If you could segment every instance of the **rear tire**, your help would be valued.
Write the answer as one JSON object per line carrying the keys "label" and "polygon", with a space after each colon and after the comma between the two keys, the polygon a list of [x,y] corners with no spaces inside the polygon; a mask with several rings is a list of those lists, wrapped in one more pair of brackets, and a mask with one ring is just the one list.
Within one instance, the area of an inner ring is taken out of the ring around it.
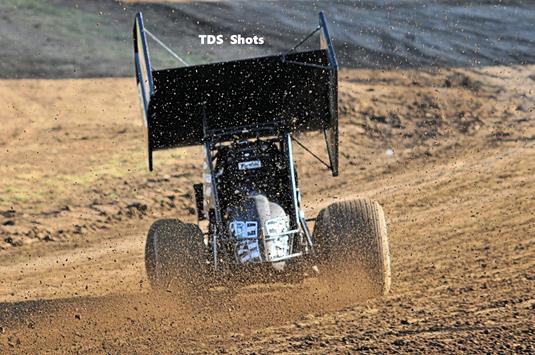
{"label": "rear tire", "polygon": [[190,291],[201,287],[205,275],[206,261],[202,231],[195,224],[186,224],[174,219],[162,219],[154,222],[151,226],[148,233],[145,248],[145,265],[148,279],[153,289],[162,290],[167,290],[171,288],[177,288],[183,291]]}
{"label": "rear tire", "polygon": [[390,290],[391,278],[390,256],[385,217],[382,207],[376,202],[368,199],[355,200],[336,202],[321,210],[317,218],[314,230],[314,237],[315,249],[320,267],[325,269],[336,265],[346,270],[356,267],[365,273],[370,282],[373,295],[385,295]]}

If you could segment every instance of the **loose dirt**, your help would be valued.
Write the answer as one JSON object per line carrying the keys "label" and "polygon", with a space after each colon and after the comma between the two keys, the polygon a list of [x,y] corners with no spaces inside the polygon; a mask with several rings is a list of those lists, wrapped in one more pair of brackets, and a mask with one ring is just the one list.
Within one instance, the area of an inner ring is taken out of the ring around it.
{"label": "loose dirt", "polygon": [[[387,297],[371,300],[358,289],[361,279],[348,280],[351,288],[331,289],[310,278],[302,284],[256,284],[231,292],[218,291],[202,299],[183,299],[177,293],[155,294],[149,291],[143,265],[144,238],[152,219],[168,216],[194,221],[191,184],[200,180],[200,151],[196,148],[158,153],[155,157],[156,173],[146,173],[143,139],[134,81],[127,79],[0,81],[0,106],[4,108],[4,124],[0,133],[0,317],[0,351],[8,353],[59,352],[145,353],[150,352],[324,352],[385,351],[452,352],[456,351],[533,352],[535,313],[535,176],[534,65],[431,71],[399,71],[345,70],[340,73],[341,177],[333,178],[303,151],[296,152],[306,213],[311,217],[331,201],[362,196],[379,200],[387,215],[393,265],[392,291]],[[324,146],[320,137],[302,137],[320,155]]]}

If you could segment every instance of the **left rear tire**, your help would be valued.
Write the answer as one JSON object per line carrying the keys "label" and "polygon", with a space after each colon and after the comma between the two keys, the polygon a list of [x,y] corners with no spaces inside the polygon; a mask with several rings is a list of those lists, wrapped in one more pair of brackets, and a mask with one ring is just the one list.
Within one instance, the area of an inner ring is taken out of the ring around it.
{"label": "left rear tire", "polygon": [[154,222],[151,226],[147,236],[145,248],[145,264],[147,276],[153,289],[162,290],[173,288],[177,288],[183,291],[189,291],[200,288],[204,283],[206,264],[205,249],[202,231],[195,224],[187,224],[175,219],[162,219]]}

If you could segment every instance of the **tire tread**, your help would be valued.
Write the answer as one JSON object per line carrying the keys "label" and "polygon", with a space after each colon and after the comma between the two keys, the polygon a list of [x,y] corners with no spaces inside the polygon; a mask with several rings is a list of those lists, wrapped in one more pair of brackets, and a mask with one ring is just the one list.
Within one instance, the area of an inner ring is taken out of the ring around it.
{"label": "tire tread", "polygon": [[314,232],[314,237],[320,249],[319,257],[328,261],[338,258],[346,253],[353,253],[366,264],[366,268],[382,294],[386,294],[389,290],[391,285],[391,276],[390,255],[388,243],[386,221],[382,207],[377,202],[367,199],[357,199],[336,202],[321,210],[318,216]]}

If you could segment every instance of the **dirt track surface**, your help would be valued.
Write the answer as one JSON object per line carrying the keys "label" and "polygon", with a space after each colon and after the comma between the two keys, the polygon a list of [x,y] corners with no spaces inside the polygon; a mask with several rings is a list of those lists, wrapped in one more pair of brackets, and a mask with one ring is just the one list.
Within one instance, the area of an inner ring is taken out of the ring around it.
{"label": "dirt track surface", "polygon": [[[5,81],[0,83],[0,105],[7,108],[7,123],[0,133],[2,189],[0,203],[0,352],[14,353],[41,352],[230,352],[312,352],[393,351],[450,352],[457,351],[534,352],[535,295],[535,138],[533,65],[420,72],[343,71],[340,76],[341,150],[342,176],[333,178],[300,150],[297,154],[306,213],[311,216],[333,200],[363,196],[379,200],[387,213],[393,265],[392,294],[380,299],[367,300],[365,292],[358,292],[359,280],[347,280],[353,288],[328,289],[313,279],[299,285],[254,285],[231,293],[217,292],[202,300],[181,299],[175,294],[150,294],[143,266],[145,232],[154,218],[170,215],[193,221],[191,184],[200,180],[199,151],[194,149],[156,154],[156,174],[146,173],[134,83],[129,79],[54,81]],[[323,142],[316,138],[304,139],[320,154]]]}

